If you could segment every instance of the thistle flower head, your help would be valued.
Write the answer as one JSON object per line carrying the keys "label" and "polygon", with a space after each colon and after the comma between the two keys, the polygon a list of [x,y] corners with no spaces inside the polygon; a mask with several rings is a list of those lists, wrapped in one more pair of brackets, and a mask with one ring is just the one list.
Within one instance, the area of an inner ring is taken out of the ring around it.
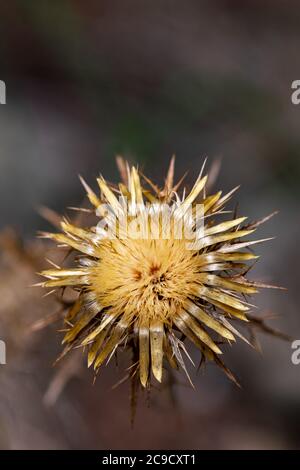
{"label": "thistle flower head", "polygon": [[250,306],[247,297],[255,293],[261,285],[247,280],[244,274],[250,269],[245,263],[257,257],[244,249],[263,240],[245,241],[245,237],[251,234],[259,223],[243,226],[246,217],[233,217],[226,221],[216,221],[234,192],[223,195],[221,191],[211,195],[206,194],[207,177],[202,175],[202,170],[191,191],[179,193],[179,184],[173,185],[174,160],[172,160],[163,189],[159,188],[144,176],[146,187],[142,185],[142,178],[137,169],[118,159],[123,181],[116,187],[108,183],[102,178],[98,178],[99,191],[97,195],[82,179],[90,202],[97,217],[97,222],[91,227],[78,227],[64,218],[61,222],[61,233],[43,235],[77,252],[76,266],[69,268],[56,267],[41,273],[46,279],[42,286],[57,289],[71,287],[77,294],[77,299],[66,314],[65,321],[68,329],[63,340],[67,351],[78,346],[87,346],[88,366],[93,365],[96,370],[115,353],[120,346],[132,347],[138,360],[134,366],[133,373],[139,376],[143,388],[151,384],[151,374],[160,382],[165,359],[174,368],[182,367],[187,374],[184,358],[188,354],[184,342],[186,338],[196,345],[204,359],[214,361],[233,379],[232,374],[219,358],[222,353],[220,343],[232,343],[237,336],[247,341],[232,324],[239,322],[247,322]]}

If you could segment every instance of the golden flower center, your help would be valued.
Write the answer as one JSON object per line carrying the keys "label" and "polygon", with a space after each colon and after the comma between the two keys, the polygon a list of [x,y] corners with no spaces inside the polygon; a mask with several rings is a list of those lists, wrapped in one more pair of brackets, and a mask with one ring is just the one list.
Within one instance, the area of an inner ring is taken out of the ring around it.
{"label": "golden flower center", "polygon": [[182,306],[189,294],[193,291],[192,286],[196,283],[198,268],[197,257],[193,256],[193,251],[187,250],[185,240],[112,240],[102,245],[100,261],[92,270],[91,274],[90,287],[100,305],[105,308],[109,308],[117,314],[123,314],[132,319],[137,319],[142,323],[156,318],[165,321],[170,320]]}

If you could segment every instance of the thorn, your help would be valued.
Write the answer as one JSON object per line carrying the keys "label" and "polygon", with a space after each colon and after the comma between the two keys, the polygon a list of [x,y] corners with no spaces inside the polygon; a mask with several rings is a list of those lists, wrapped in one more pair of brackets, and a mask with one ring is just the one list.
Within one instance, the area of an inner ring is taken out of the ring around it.
{"label": "thorn", "polygon": [[56,289],[54,289],[49,292],[43,295],[42,298],[45,298],[56,292]]}
{"label": "thorn", "polygon": [[[48,263],[54,267],[59,270],[63,269],[62,268],[49,259],[47,258],[45,258],[45,259]],[[41,273],[37,273],[37,274],[41,275]]]}
{"label": "thorn", "polygon": [[60,229],[60,225],[61,217],[57,212],[45,206],[41,206],[37,208],[37,212],[46,220],[51,224],[56,227]]}
{"label": "thorn", "polygon": [[126,165],[126,163],[123,157],[119,155],[117,155],[116,158],[116,162],[120,175],[121,179],[126,186],[128,186],[128,169]]}

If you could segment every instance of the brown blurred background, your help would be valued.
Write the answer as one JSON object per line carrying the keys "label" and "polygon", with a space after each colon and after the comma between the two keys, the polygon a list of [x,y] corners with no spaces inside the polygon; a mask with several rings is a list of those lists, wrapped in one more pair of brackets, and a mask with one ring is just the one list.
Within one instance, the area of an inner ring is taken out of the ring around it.
{"label": "brown blurred background", "polygon": [[280,213],[258,231],[261,237],[276,235],[276,239],[255,250],[262,256],[251,275],[259,279],[288,287],[288,292],[265,290],[255,299],[261,315],[272,312],[280,316],[269,324],[300,339],[300,323],[298,302],[300,253],[299,248],[300,108],[291,103],[291,82],[300,78],[300,9],[297,1],[244,1],[151,0],[23,1],[11,0],[0,5],[0,79],[7,83],[7,105],[0,105],[0,228],[13,227],[23,240],[24,246],[7,230],[1,235],[0,276],[0,338],[7,342],[7,365],[0,365],[0,449],[64,448],[227,449],[300,448],[300,367],[291,363],[291,343],[259,334],[263,355],[259,354],[240,342],[228,350],[224,358],[244,387],[239,391],[215,366],[208,366],[205,374],[191,373],[197,390],[193,391],[179,377],[171,387],[152,392],[148,408],[146,397],[140,396],[134,430],[130,429],[129,387],[127,383],[112,391],[111,386],[124,375],[122,358],[117,373],[114,364],[102,369],[94,387],[92,373],[83,367],[80,355],[67,368],[70,378],[56,400],[51,395],[51,382],[57,371],[52,364],[60,350],[59,323],[34,334],[27,333],[30,323],[58,310],[51,298],[41,299],[41,292],[29,288],[46,255],[44,245],[33,241],[37,230],[51,227],[37,214],[37,208],[43,204],[63,214],[67,206],[80,204],[84,194],[77,175],[82,174],[91,185],[100,171],[110,180],[118,179],[114,158],[117,153],[140,165],[147,174],[161,182],[172,154],[177,156],[176,177],[189,169],[188,183],[196,177],[205,156],[209,156],[209,165],[216,158],[222,157],[222,167],[215,187],[226,191],[241,183],[241,188],[232,205],[238,200],[240,212],[255,220],[277,209]]}

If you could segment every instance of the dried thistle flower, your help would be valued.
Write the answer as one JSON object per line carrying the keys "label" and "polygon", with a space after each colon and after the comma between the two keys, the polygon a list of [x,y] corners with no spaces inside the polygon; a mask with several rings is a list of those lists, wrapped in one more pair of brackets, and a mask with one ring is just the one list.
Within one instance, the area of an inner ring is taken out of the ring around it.
{"label": "dried thistle flower", "polygon": [[[189,357],[184,342],[185,337],[194,343],[201,352],[201,359],[214,361],[235,382],[234,376],[221,360],[221,344],[234,342],[237,336],[248,342],[232,324],[237,321],[241,323],[251,322],[247,297],[257,292],[258,287],[271,287],[245,279],[250,267],[245,263],[258,257],[243,249],[265,240],[245,241],[245,237],[254,232],[258,225],[267,219],[244,226],[245,217],[233,218],[227,221],[216,223],[214,217],[224,213],[223,208],[237,188],[222,197],[221,191],[211,195],[206,195],[207,176],[202,177],[203,168],[192,189],[187,195],[179,195],[180,182],[174,186],[174,159],[172,159],[164,187],[161,189],[119,157],[118,164],[123,182],[117,187],[107,183],[102,177],[97,180],[100,190],[99,196],[82,180],[90,202],[101,223],[87,228],[79,228],[64,218],[61,222],[62,233],[44,233],[43,236],[71,249],[77,254],[75,267],[65,269],[58,266],[41,273],[47,280],[38,285],[54,289],[72,288],[78,296],[64,318],[68,329],[63,340],[65,347],[64,353],[75,347],[88,347],[88,366],[94,365],[95,371],[123,345],[133,348],[135,358],[130,377],[138,377],[142,386],[147,387],[151,382],[151,373],[161,383],[164,357],[173,368],[182,368],[188,375],[183,356]],[[162,207],[169,207],[170,222],[166,233]],[[155,215],[155,237],[148,237],[153,228],[151,215]],[[181,227],[187,225],[194,238],[187,237]],[[107,236],[113,221],[115,230],[112,236]],[[142,187],[141,176],[149,188]],[[136,230],[125,231],[129,224]],[[202,209],[201,216],[197,211],[198,204]],[[199,221],[202,228],[202,233],[197,227]]]}

